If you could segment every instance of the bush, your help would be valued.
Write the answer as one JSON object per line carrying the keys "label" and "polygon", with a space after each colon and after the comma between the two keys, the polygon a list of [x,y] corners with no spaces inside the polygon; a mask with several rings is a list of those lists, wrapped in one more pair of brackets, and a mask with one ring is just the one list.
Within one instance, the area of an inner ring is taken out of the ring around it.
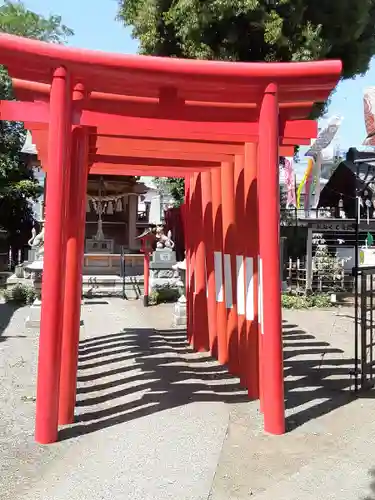
{"label": "bush", "polygon": [[20,283],[18,283],[12,287],[5,290],[3,294],[4,298],[6,302],[13,302],[17,304],[27,305],[32,304],[36,297],[36,293],[34,288],[32,286]]}
{"label": "bush", "polygon": [[151,305],[155,305],[163,303],[172,303],[177,301],[180,296],[180,292],[178,288],[169,286],[165,286],[161,287],[155,287],[151,293],[149,298],[149,302]]}
{"label": "bush", "polygon": [[290,294],[284,293],[286,294],[282,294],[282,307],[288,309],[298,309],[321,308],[328,308],[334,305],[331,300],[331,296],[327,294],[314,294],[306,295]]}

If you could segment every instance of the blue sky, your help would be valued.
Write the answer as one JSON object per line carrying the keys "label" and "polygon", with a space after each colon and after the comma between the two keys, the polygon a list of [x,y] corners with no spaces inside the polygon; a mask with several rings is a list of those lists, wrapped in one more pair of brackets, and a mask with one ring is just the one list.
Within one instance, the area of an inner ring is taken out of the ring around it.
{"label": "blue sky", "polygon": [[[117,10],[117,0],[24,0],[27,7],[36,12],[46,15],[50,13],[57,13],[61,15],[65,24],[74,30],[75,34],[70,41],[71,46],[123,53],[137,53],[137,42],[132,40],[129,32],[115,18]],[[363,90],[369,86],[375,86],[375,59],[368,72],[365,76],[341,83],[333,96],[328,115],[337,114],[343,116],[344,120],[335,141],[345,150],[352,146],[359,147],[365,137],[365,131],[363,115]]]}

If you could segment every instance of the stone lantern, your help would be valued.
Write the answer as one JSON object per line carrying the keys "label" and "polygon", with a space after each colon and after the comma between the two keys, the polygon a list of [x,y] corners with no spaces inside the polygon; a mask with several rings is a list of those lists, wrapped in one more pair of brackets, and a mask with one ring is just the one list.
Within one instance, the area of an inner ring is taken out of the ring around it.
{"label": "stone lantern", "polygon": [[175,306],[174,313],[174,322],[176,326],[186,326],[187,322],[187,310],[186,287],[186,257],[184,261],[176,263],[173,267],[179,274],[180,279],[178,284],[181,294]]}

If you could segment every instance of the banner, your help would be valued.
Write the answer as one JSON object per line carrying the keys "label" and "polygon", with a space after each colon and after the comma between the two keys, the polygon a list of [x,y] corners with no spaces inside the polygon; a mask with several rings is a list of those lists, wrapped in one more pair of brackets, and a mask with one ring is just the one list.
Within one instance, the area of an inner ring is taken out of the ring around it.
{"label": "banner", "polygon": [[314,160],[311,158],[309,158],[307,168],[305,172],[304,177],[298,188],[297,195],[297,208],[301,208],[301,202],[300,204],[301,199],[301,195],[303,187],[305,186],[305,190],[304,207],[306,209],[308,209],[308,204],[310,196],[310,191],[312,179],[312,175],[314,164]]}
{"label": "banner", "polygon": [[304,156],[316,158],[317,155],[330,145],[338,130],[342,122],[342,117],[334,116],[329,119],[327,125],[320,131],[317,138],[309,149]]}
{"label": "banner", "polygon": [[364,94],[363,100],[364,106],[364,117],[367,136],[362,145],[371,146],[375,146],[375,87],[369,87],[365,89]]}
{"label": "banner", "polygon": [[284,166],[282,164],[282,168],[284,172],[284,182],[286,187],[287,193],[287,198],[286,209],[292,206],[296,206],[295,178],[294,170],[293,165],[293,158],[285,158]]}
{"label": "banner", "polygon": [[[298,209],[303,185],[305,185],[305,195],[304,206],[305,210],[309,210],[311,205],[317,206],[319,201],[320,194],[320,190],[322,158],[323,151],[330,145],[338,130],[342,122],[342,117],[338,116],[333,116],[328,121],[328,122],[324,128],[320,130],[317,138],[305,154],[309,159],[308,166],[302,183],[299,187],[298,204]],[[314,189],[316,194],[313,196]]]}

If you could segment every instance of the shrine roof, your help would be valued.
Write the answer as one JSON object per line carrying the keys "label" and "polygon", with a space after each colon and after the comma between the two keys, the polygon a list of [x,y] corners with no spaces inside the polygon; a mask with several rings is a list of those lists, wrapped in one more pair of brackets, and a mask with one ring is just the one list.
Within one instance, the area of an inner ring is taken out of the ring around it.
{"label": "shrine roof", "polygon": [[273,82],[279,85],[279,102],[322,101],[326,100],[340,78],[342,66],[339,60],[309,62],[283,63],[252,63],[192,60],[132,55],[122,55],[65,47],[60,45],[41,42],[5,34],[0,34],[0,63],[6,66],[11,77],[42,83],[50,83],[53,70],[60,66],[65,66],[71,73],[75,81],[85,84],[87,90],[92,91],[140,97],[159,98],[162,92],[167,98],[177,90],[178,98],[193,101],[232,103],[258,103],[267,84]]}

